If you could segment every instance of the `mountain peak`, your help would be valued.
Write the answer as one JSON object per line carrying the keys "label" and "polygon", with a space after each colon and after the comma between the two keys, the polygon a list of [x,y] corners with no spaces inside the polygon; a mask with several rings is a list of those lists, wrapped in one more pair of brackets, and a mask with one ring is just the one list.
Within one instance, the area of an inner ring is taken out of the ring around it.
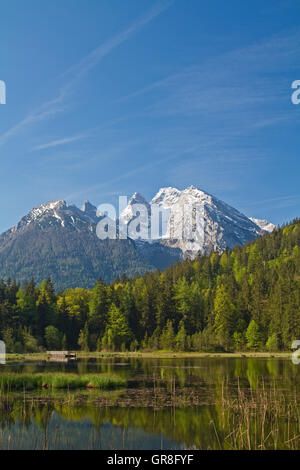
{"label": "mountain peak", "polygon": [[135,192],[130,199],[128,203],[128,204],[132,205],[133,204],[142,204],[146,205],[150,204],[148,202],[141,193],[137,192]]}
{"label": "mountain peak", "polygon": [[251,221],[256,224],[259,228],[265,232],[271,233],[272,232],[275,230],[276,227],[277,226],[272,223],[266,220],[258,219],[254,218],[250,218]]}
{"label": "mountain peak", "polygon": [[84,212],[96,212],[97,208],[87,200],[85,200],[83,204],[81,209],[83,213]]}
{"label": "mountain peak", "polygon": [[85,200],[81,208],[81,210],[84,214],[84,216],[88,218],[91,221],[95,223],[97,223],[98,219],[97,212],[97,208],[87,200]]}
{"label": "mountain peak", "polygon": [[179,199],[181,192],[181,191],[176,188],[170,187],[162,187],[157,193],[154,197],[151,202],[151,205],[157,205],[167,207],[174,204]]}
{"label": "mountain peak", "polygon": [[53,200],[47,203],[37,206],[37,208],[53,209],[58,208],[65,206],[69,206],[68,205],[66,201],[62,199],[63,200]]}
{"label": "mountain peak", "polygon": [[204,194],[209,195],[209,194],[201,189],[196,187],[197,186],[192,185],[188,187],[181,192],[191,192],[200,193]]}
{"label": "mountain peak", "polygon": [[131,220],[136,217],[136,214],[134,206],[137,205],[142,205],[146,207],[149,214],[150,209],[150,205],[148,202],[141,193],[137,192],[135,192],[130,199],[126,207],[120,215],[120,220],[127,224]]}
{"label": "mountain peak", "polygon": [[48,203],[42,204],[32,209],[29,214],[30,214],[35,218],[40,216],[47,212],[54,210],[56,210],[69,207],[65,200],[53,200],[49,202]]}

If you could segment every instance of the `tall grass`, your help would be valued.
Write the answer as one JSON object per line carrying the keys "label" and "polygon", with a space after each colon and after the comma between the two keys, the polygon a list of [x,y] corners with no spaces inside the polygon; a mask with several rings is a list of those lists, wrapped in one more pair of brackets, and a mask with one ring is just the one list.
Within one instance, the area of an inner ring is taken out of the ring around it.
{"label": "tall grass", "polygon": [[109,390],[127,386],[126,385],[126,380],[115,375],[100,375],[92,374],[80,375],[68,373],[58,373],[36,374],[25,374],[10,373],[8,374],[0,374],[0,388],[2,391],[17,390],[34,390],[43,388],[54,389],[69,389],[92,388],[96,388],[104,390]]}
{"label": "tall grass", "polygon": [[299,449],[300,437],[300,410],[298,397],[296,393],[290,397],[283,391],[277,390],[275,386],[271,388],[262,387],[257,390],[242,390],[239,384],[236,398],[227,398],[223,390],[221,401],[221,421],[226,424],[224,427],[231,430],[228,434],[223,436],[223,443],[221,448],[239,450],[243,449],[250,450],[279,449]]}

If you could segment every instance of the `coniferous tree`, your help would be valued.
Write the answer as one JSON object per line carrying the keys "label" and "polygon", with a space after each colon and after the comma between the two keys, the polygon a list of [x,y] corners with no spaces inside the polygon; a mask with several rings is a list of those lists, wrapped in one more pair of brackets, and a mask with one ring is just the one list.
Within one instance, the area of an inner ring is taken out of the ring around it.
{"label": "coniferous tree", "polygon": [[175,345],[175,338],[172,321],[168,320],[166,325],[162,332],[160,339],[160,344],[163,349],[169,350],[173,350]]}
{"label": "coniferous tree", "polygon": [[132,334],[129,328],[128,323],[125,316],[115,304],[112,304],[109,310],[108,317],[107,325],[104,337],[104,341],[108,346],[110,348],[120,351],[123,343],[127,347],[132,338]]}
{"label": "coniferous tree", "polygon": [[175,338],[175,347],[177,351],[186,351],[187,347],[187,337],[185,328],[183,320],[182,319],[179,325],[179,329],[177,334]]}
{"label": "coniferous tree", "polygon": [[214,324],[214,328],[221,344],[223,344],[227,348],[229,347],[233,337],[235,322],[235,311],[234,306],[223,284],[220,284],[217,288],[214,304],[214,313],[215,317]]}
{"label": "coniferous tree", "polygon": [[78,340],[78,344],[80,347],[82,351],[87,352],[89,351],[89,334],[88,323],[86,322],[83,329],[80,331]]}
{"label": "coniferous tree", "polygon": [[257,350],[261,347],[262,341],[262,335],[259,327],[257,323],[253,320],[252,319],[246,331],[247,347],[250,349]]}

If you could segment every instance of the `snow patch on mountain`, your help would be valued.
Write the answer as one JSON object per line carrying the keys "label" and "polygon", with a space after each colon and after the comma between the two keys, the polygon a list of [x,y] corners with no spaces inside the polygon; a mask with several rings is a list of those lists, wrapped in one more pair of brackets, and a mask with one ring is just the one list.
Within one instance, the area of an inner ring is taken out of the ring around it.
{"label": "snow patch on mountain", "polygon": [[[148,216],[147,221],[142,222],[147,228],[151,228],[151,213],[158,208],[161,213],[161,232],[157,240],[145,237],[145,241],[159,242],[169,247],[181,250],[184,257],[193,258],[200,254],[207,254],[215,250],[221,252],[252,240],[261,235],[266,228],[262,229],[260,225],[224,202],[194,186],[191,186],[181,191],[171,187],[161,188],[149,204],[141,194],[134,194],[121,216],[121,220],[129,226],[136,217],[134,210],[134,204],[136,199],[147,207]],[[266,223],[264,227],[272,226],[273,224]]]}
{"label": "snow patch on mountain", "polygon": [[166,188],[161,188],[156,195],[155,195],[150,204],[152,205],[156,205],[161,206],[167,209],[175,205],[176,204],[181,194],[181,191],[175,188],[169,187],[164,187]]}
{"label": "snow patch on mountain", "polygon": [[123,211],[120,216],[120,219],[126,224],[127,224],[135,218],[137,217],[138,207],[139,206],[143,206],[150,214],[150,205],[148,202],[140,193],[137,192],[133,194],[133,195],[128,202],[127,206],[126,207]]}
{"label": "snow patch on mountain", "polygon": [[267,221],[267,220],[258,219],[254,218],[250,218],[251,221],[253,222],[264,231],[270,233],[272,233],[275,229],[277,226],[272,223]]}
{"label": "snow patch on mountain", "polygon": [[69,205],[65,200],[55,200],[34,208],[25,216],[19,221],[19,223],[6,233],[6,237],[21,231],[34,224],[36,226],[45,229],[49,226],[58,225],[67,228],[78,230],[86,229],[93,230],[95,225],[99,219],[96,214],[96,208],[86,200],[83,208],[81,210],[74,205]]}

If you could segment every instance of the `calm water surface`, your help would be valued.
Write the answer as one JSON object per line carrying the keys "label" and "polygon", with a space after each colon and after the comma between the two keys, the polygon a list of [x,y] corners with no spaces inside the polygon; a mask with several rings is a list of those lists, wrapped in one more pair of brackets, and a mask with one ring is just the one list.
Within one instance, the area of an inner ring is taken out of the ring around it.
{"label": "calm water surface", "polygon": [[0,394],[0,449],[149,449],[300,449],[300,366],[293,365],[289,359],[224,358],[144,359],[105,358],[95,360],[89,359],[67,364],[40,362],[0,366],[0,373],[11,371],[22,373],[52,372],[89,373],[114,373],[127,379],[128,386],[120,391],[104,392],[94,390],[80,391],[46,391]]}

